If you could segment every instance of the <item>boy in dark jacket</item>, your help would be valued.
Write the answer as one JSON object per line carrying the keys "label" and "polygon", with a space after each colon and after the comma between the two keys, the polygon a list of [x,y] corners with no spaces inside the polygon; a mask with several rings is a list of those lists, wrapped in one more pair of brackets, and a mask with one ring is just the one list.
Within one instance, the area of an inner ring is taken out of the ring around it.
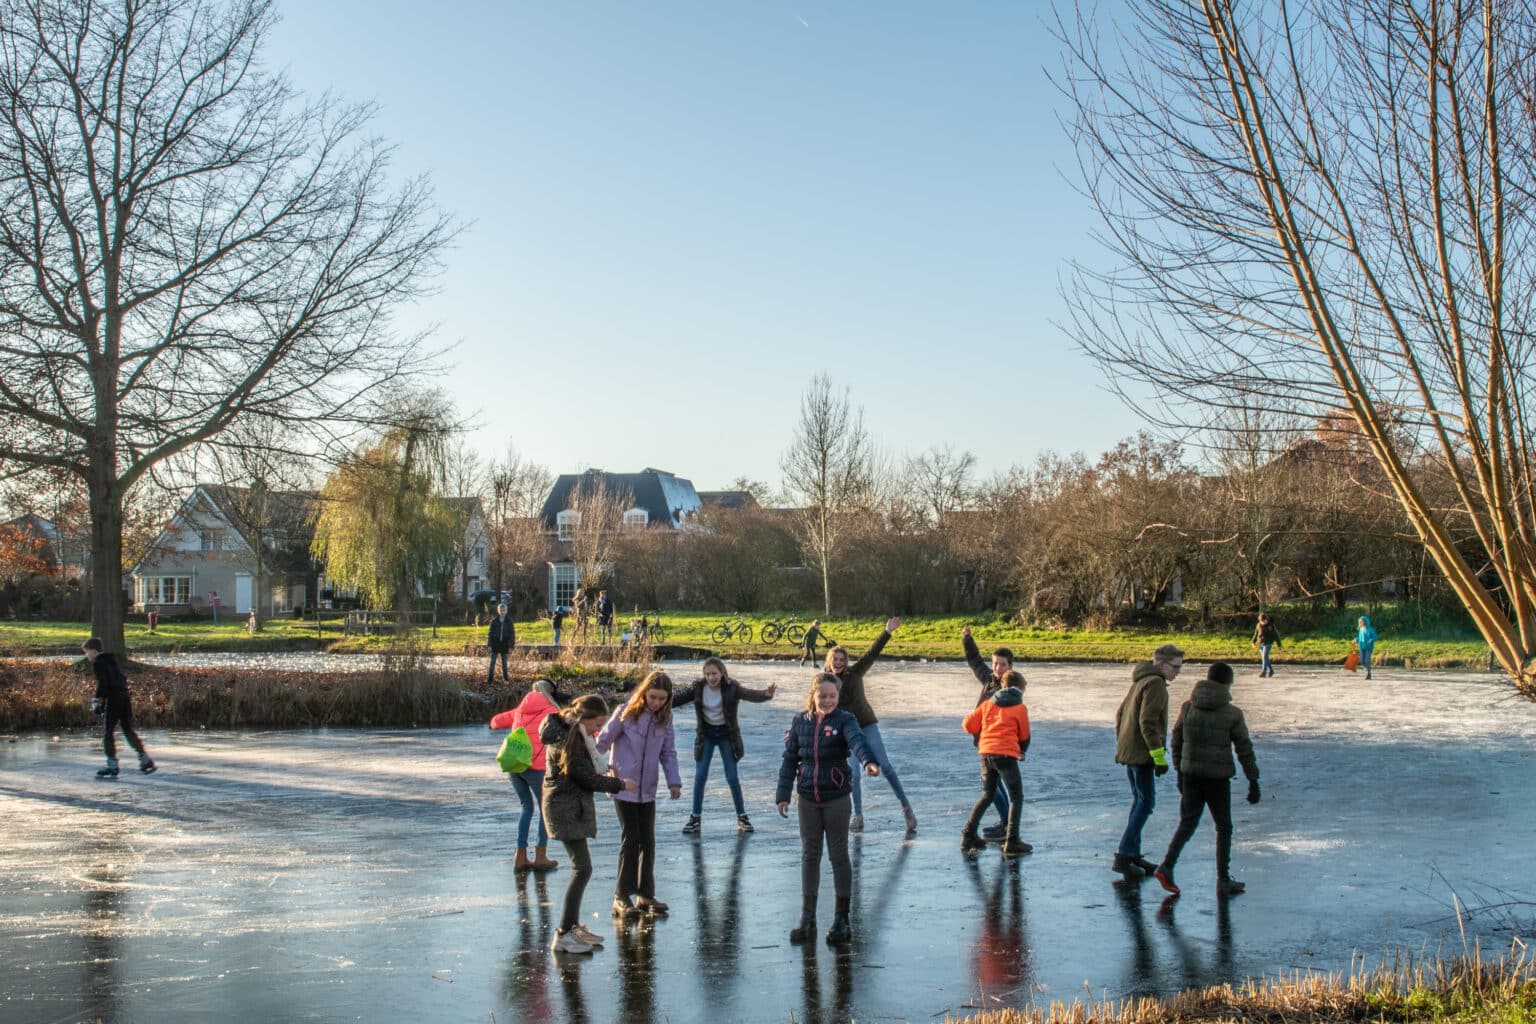
{"label": "boy in dark jacket", "polygon": [[802,638],[802,654],[799,664],[803,666],[816,660],[818,643],[823,642],[828,646],[835,646],[835,641],[821,632],[820,619],[814,619]]}
{"label": "boy in dark jacket", "polygon": [[[978,706],[995,694],[1001,686],[1000,679],[1013,669],[1014,655],[1010,648],[998,647],[992,653],[990,666],[982,660],[979,650],[972,636],[970,626],[965,626],[962,631],[962,643],[965,660],[982,688],[977,702]],[[990,841],[1002,841],[1006,838],[1010,799],[1006,787],[998,786],[993,797],[993,805],[998,813],[999,821],[996,825],[981,830],[981,837]],[[1019,688],[1022,694],[1024,685],[1021,680]]]}
{"label": "boy in dark jacket", "polygon": [[120,725],[126,740],[137,753],[141,772],[148,774],[156,771],[157,766],[147,753],[139,736],[134,729],[131,702],[126,679],[113,654],[104,652],[104,645],[99,638],[92,637],[83,644],[81,650],[90,663],[97,681],[97,688],[92,704],[92,714],[104,714],[103,744],[107,765],[96,773],[100,778],[113,778],[119,776],[119,765],[116,755],[115,730]]}
{"label": "boy in dark jacket", "polygon": [[1181,892],[1174,882],[1173,870],[1182,849],[1197,828],[1203,809],[1209,806],[1216,831],[1217,895],[1224,897],[1244,893],[1245,884],[1230,877],[1232,834],[1230,781],[1236,774],[1232,756],[1234,748],[1248,782],[1247,800],[1251,804],[1260,802],[1259,773],[1243,712],[1231,702],[1232,668],[1219,662],[1211,664],[1206,680],[1198,683],[1184,704],[1173,729],[1171,747],[1181,795],[1180,820],[1161,865],[1153,873],[1164,889],[1176,896]]}

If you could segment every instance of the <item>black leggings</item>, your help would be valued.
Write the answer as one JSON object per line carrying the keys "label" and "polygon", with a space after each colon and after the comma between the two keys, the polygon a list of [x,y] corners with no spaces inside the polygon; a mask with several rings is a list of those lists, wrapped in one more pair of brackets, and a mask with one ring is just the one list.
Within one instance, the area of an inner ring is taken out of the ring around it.
{"label": "black leggings", "polygon": [[592,874],[592,863],[586,839],[562,840],[569,861],[570,873],[564,899],[559,933],[563,934],[579,923],[581,915],[580,905],[588,882]]}
{"label": "black leggings", "polygon": [[849,823],[852,811],[851,793],[830,801],[820,802],[808,799],[802,793],[798,800],[798,816],[802,845],[802,899],[814,899],[819,891],[822,849],[824,842],[832,864],[835,894],[840,900],[851,897],[851,863],[848,852]]}
{"label": "black leggings", "polygon": [[621,847],[615,895],[622,900],[637,895],[650,899],[655,897],[655,830],[656,802],[635,802],[615,800],[621,823]]}
{"label": "black leggings", "polygon": [[126,692],[120,696],[108,697],[104,717],[103,747],[107,758],[115,760],[117,751],[114,731],[120,726],[127,741],[131,748],[141,755],[145,753],[144,745],[134,728],[131,700]]}
{"label": "black leggings", "polygon": [[1182,781],[1179,823],[1170,843],[1163,863],[1171,868],[1198,826],[1203,810],[1208,806],[1215,825],[1218,879],[1229,877],[1233,827],[1232,823],[1230,781],[1226,779],[1203,778],[1184,774]]}

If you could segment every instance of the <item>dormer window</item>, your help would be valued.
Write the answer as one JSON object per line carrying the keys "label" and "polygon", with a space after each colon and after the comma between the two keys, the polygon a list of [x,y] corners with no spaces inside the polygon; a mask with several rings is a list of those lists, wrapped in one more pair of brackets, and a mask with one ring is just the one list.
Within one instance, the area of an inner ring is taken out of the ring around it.
{"label": "dormer window", "polygon": [[635,508],[623,512],[622,525],[624,530],[643,529],[648,525],[648,512],[642,508]]}
{"label": "dormer window", "polygon": [[575,531],[580,521],[580,511],[568,509],[558,513],[556,518],[558,539],[562,541],[573,541]]}

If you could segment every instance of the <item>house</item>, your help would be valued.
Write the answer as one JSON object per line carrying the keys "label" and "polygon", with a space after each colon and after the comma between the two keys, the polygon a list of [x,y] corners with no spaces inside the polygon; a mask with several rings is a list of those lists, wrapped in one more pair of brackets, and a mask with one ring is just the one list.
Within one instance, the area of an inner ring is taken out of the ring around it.
{"label": "house", "polygon": [[661,529],[680,533],[691,525],[703,503],[692,482],[661,469],[648,467],[636,473],[614,473],[593,469],[580,474],[563,474],[554,482],[541,510],[540,523],[550,538],[543,589],[549,608],[572,603],[579,579],[578,548],[583,510],[600,501],[607,506],[600,514],[611,515],[620,530]]}
{"label": "house", "polygon": [[90,556],[89,537],[64,531],[56,522],[32,513],[27,513],[1,524],[0,528],[28,543],[49,575],[57,575],[67,579],[81,579],[89,576]]}

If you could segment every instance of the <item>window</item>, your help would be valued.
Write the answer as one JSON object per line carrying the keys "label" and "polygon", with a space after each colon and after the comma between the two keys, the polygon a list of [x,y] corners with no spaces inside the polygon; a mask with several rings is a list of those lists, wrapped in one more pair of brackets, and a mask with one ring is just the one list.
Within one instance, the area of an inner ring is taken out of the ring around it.
{"label": "window", "polygon": [[188,576],[161,576],[159,577],[142,577],[141,582],[141,590],[140,603],[145,605],[152,604],[191,604],[192,578]]}
{"label": "window", "polygon": [[641,507],[624,511],[622,521],[622,528],[626,530],[635,529],[644,529],[648,524],[648,512]]}
{"label": "window", "polygon": [[472,561],[476,563],[484,563],[486,555],[486,550],[484,546],[478,546],[473,549]]}
{"label": "window", "polygon": [[580,512],[568,509],[557,514],[557,527],[558,539],[562,541],[570,541],[574,539],[574,532],[580,521]]}
{"label": "window", "polygon": [[221,530],[201,530],[199,534],[200,540],[200,551],[205,552],[215,552],[223,550],[223,536]]}
{"label": "window", "polygon": [[552,564],[550,566],[550,588],[552,605],[568,606],[573,602],[577,584],[577,576],[576,567],[571,564]]}

